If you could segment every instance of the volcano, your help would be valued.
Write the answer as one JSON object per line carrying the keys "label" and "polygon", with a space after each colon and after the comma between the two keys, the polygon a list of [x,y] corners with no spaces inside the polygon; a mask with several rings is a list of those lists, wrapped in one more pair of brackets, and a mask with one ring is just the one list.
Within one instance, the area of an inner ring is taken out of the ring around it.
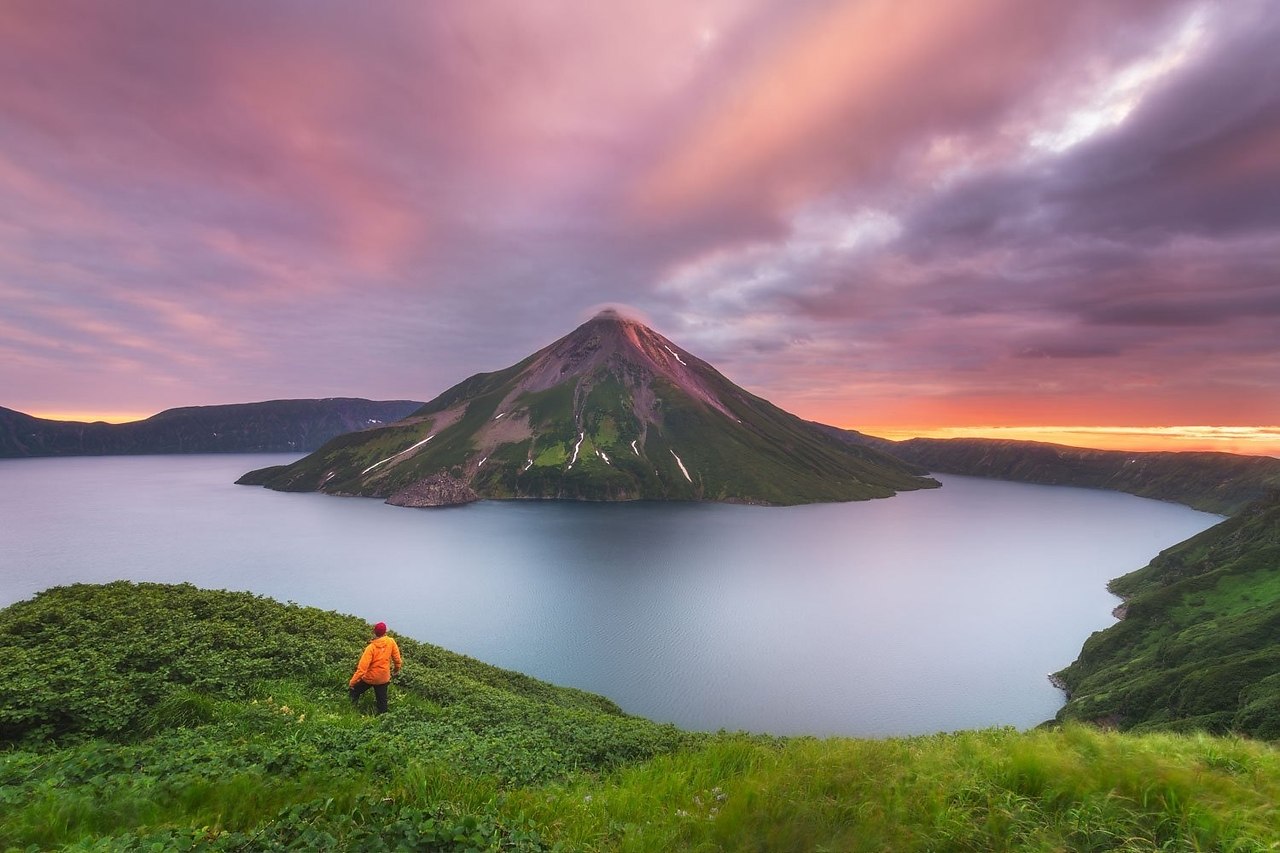
{"label": "volcano", "polygon": [[287,491],[313,491],[384,498],[397,505],[434,507],[478,499],[683,500],[779,505],[870,499],[938,485],[916,468],[875,449],[850,444],[736,386],[708,364],[641,323],[607,309],[552,344],[506,369],[471,376],[399,422],[340,436],[294,464],[251,471],[237,482]]}

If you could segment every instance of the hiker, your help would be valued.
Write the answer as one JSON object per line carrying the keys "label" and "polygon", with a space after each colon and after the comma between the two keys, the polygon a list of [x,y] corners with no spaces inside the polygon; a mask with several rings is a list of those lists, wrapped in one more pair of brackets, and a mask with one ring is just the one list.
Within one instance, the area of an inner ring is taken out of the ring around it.
{"label": "hiker", "polygon": [[378,622],[373,627],[374,636],[364,650],[355,672],[349,682],[349,696],[353,705],[357,704],[360,698],[371,686],[374,690],[378,714],[386,713],[388,706],[388,685],[393,675],[399,674],[402,666],[401,653],[395,640],[386,634],[387,628],[385,622]]}

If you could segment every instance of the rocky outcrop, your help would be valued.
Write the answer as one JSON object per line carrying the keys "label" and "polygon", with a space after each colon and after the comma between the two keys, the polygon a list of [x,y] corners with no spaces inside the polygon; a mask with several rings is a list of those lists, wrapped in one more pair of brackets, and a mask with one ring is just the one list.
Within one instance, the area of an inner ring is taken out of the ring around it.
{"label": "rocky outcrop", "polygon": [[478,501],[479,497],[465,482],[447,473],[436,473],[394,493],[387,499],[386,503],[397,506],[410,507],[436,507],[460,505]]}

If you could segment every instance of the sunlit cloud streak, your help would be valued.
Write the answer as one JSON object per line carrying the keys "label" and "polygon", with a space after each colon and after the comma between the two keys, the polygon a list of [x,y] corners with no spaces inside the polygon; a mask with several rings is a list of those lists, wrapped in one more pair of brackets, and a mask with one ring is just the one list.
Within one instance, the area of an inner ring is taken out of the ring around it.
{"label": "sunlit cloud streak", "polygon": [[893,440],[906,440],[919,437],[944,439],[977,438],[1000,440],[1033,441],[1076,447],[1084,447],[1108,450],[1124,450],[1136,447],[1156,451],[1202,451],[1236,453],[1251,455],[1275,455],[1275,449],[1280,446],[1280,428],[1270,428],[1196,426],[1178,426],[1143,428],[1133,427],[1101,427],[1055,426],[1019,427],[979,425],[966,427],[871,430],[873,434]]}
{"label": "sunlit cloud streak", "polygon": [[148,412],[175,405],[334,395],[427,399],[471,373],[503,367],[571,329],[594,305],[627,304],[741,384],[800,414],[848,426],[1213,425],[1247,427],[1280,424],[1280,203],[1280,11],[1273,2],[1075,2],[868,0],[614,4],[234,2],[211,7],[138,0],[115,4],[11,2],[0,20],[0,405],[36,412]]}

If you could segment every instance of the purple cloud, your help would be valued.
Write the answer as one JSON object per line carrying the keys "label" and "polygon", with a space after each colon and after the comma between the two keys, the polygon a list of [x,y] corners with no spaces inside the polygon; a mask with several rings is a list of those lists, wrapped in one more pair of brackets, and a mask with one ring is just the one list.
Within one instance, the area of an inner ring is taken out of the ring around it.
{"label": "purple cloud", "polygon": [[1280,12],[1267,1],[1032,4],[1009,0],[940,5],[922,0],[742,0],[604,8],[600,4],[232,3],[207,8],[137,0],[122,5],[11,3],[0,32],[0,404],[33,411],[154,411],[168,406],[298,396],[429,397],[472,372],[501,368],[567,331],[599,303],[629,304],[736,380],[802,414],[846,423],[959,422],[1070,412],[1075,419],[1280,420],[1280,399],[1257,400],[1280,366],[1274,326],[1280,290]]}

